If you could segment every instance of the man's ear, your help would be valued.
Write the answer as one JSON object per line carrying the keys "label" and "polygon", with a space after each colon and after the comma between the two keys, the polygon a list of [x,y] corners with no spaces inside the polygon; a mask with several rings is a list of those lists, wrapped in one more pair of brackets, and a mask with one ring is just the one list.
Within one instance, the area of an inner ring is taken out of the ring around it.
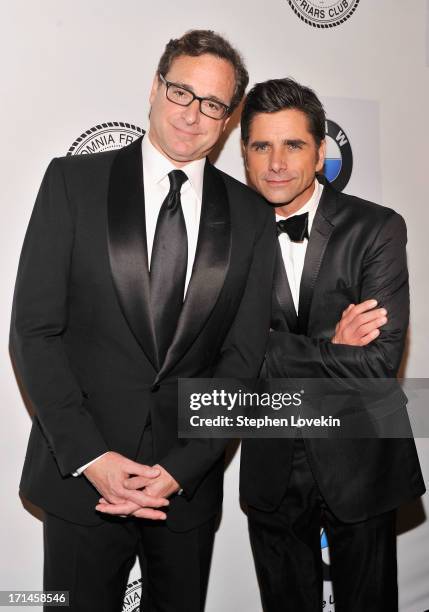
{"label": "man's ear", "polygon": [[321,142],[317,152],[316,173],[322,171],[324,166],[326,154],[326,141],[325,139],[321,141]]}
{"label": "man's ear", "polygon": [[231,118],[231,115],[227,115],[229,116],[225,119],[222,129],[222,131],[223,133],[225,129]]}
{"label": "man's ear", "polygon": [[156,72],[153,80],[149,99],[150,104],[152,105],[154,99],[160,86],[160,81],[159,77],[158,72]]}

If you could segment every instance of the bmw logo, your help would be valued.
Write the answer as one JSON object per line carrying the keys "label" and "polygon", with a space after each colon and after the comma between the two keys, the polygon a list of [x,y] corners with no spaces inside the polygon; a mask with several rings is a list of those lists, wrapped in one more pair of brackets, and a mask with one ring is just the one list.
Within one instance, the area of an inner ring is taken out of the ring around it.
{"label": "bmw logo", "polygon": [[328,542],[325,530],[322,528],[320,537],[321,545],[322,560],[323,574],[323,581],[330,581],[330,564],[329,553]]}
{"label": "bmw logo", "polygon": [[326,140],[327,148],[324,169],[324,174],[334,188],[340,191],[344,190],[350,179],[352,173],[353,163],[353,157],[350,142],[345,132],[338,124],[327,118],[326,125]]}

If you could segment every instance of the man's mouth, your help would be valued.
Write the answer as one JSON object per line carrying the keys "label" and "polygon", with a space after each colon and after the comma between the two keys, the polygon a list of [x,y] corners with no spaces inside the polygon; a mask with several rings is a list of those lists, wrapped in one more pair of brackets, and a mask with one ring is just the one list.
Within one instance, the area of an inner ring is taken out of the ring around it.
{"label": "man's mouth", "polygon": [[270,179],[268,178],[264,180],[271,186],[284,186],[289,184],[293,179],[294,178],[284,179]]}
{"label": "man's mouth", "polygon": [[176,126],[173,126],[175,130],[177,130],[179,133],[184,135],[188,137],[194,137],[199,135],[201,133],[197,132],[194,132],[186,130],[183,129]]}

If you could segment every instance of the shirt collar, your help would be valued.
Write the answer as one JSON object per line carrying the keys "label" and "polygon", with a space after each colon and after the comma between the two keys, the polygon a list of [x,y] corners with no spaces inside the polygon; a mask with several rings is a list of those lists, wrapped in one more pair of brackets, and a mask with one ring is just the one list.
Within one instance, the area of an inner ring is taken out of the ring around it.
{"label": "shirt collar", "polygon": [[[156,149],[150,140],[149,135],[147,135],[143,137],[142,146],[144,178],[155,184],[160,184],[171,171],[177,169],[171,161]],[[204,158],[192,161],[181,168],[188,177],[188,182],[183,185],[183,192],[192,187],[199,200],[202,201],[204,170],[206,158]]]}

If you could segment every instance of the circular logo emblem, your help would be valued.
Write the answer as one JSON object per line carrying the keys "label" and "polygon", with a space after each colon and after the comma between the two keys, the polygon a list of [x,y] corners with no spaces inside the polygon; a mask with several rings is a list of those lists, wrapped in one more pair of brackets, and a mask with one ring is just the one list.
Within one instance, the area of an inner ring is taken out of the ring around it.
{"label": "circular logo emblem", "polygon": [[140,612],[140,608],[141,592],[142,582],[141,578],[128,584],[127,587],[126,592],[123,603],[122,612]]}
{"label": "circular logo emblem", "polygon": [[330,581],[330,566],[329,551],[327,538],[325,530],[322,527],[321,532],[321,551],[322,557],[323,577],[323,581]]}
{"label": "circular logo emblem", "polygon": [[328,28],[340,25],[349,18],[353,14],[357,7],[359,0],[288,0],[289,4],[295,13],[307,24],[319,28]]}
{"label": "circular logo emblem", "polygon": [[137,126],[128,123],[120,122],[106,122],[98,125],[88,130],[82,134],[76,139],[68,150],[67,155],[90,154],[115,149],[121,148],[129,144],[144,134],[145,130]]}
{"label": "circular logo emblem", "polygon": [[327,119],[326,124],[326,142],[327,146],[326,157],[324,167],[324,174],[328,180],[332,183],[333,187],[339,191],[343,190],[349,182],[352,173],[353,163],[353,158],[351,146],[348,138],[344,131],[338,124],[331,120]]}

